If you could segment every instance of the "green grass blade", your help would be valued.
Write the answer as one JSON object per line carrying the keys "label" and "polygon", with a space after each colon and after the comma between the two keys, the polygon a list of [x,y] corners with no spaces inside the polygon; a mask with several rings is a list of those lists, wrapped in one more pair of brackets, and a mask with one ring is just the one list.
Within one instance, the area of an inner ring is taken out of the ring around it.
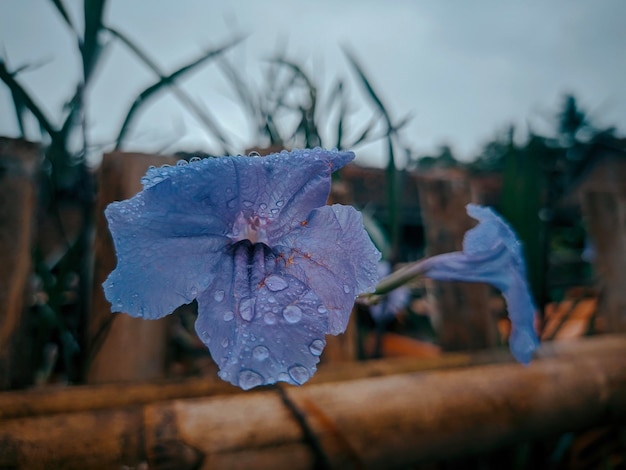
{"label": "green grass blade", "polygon": [[[189,110],[222,145],[222,151],[226,154],[230,153],[230,143],[225,134],[215,119],[207,111],[203,109],[180,87],[174,82],[169,81],[165,84],[169,86],[174,96],[178,99],[181,104]],[[113,28],[105,27],[107,31],[125,45],[139,59],[161,79],[165,79],[165,75],[160,69],[157,64],[140,49],[125,35],[119,31]]]}
{"label": "green grass blade", "polygon": [[0,59],[0,79],[5,83],[12,93],[35,117],[39,124],[46,132],[50,136],[53,141],[58,139],[58,132],[51,123],[42,110],[16,80],[13,73],[9,72],[5,64],[4,60]]}
{"label": "green grass blade", "polygon": [[68,26],[76,33],[76,29],[66,9],[62,0],[51,0],[54,5]]}
{"label": "green grass blade", "polygon": [[238,38],[222,46],[206,52],[197,59],[181,67],[172,73],[159,79],[157,82],[143,90],[134,101],[126,115],[117,137],[116,148],[120,148],[124,140],[132,122],[139,110],[155,96],[166,87],[173,83],[184,75],[191,72],[211,59],[213,59],[240,42],[243,38]]}
{"label": "green grass blade", "polygon": [[23,101],[18,94],[12,91],[11,90],[11,94],[14,106],[16,118],[17,123],[20,131],[20,135],[22,138],[26,138],[26,134],[24,122],[24,115],[27,109]]}
{"label": "green grass blade", "polygon": [[87,84],[95,68],[102,49],[102,45],[100,41],[100,34],[103,29],[103,18],[106,0],[84,0],[84,15],[85,31],[81,46],[81,50],[83,65],[83,82]]}
{"label": "green grass blade", "polygon": [[386,170],[386,176],[387,196],[389,219],[388,219],[392,249],[390,261],[394,263],[399,253],[399,238],[400,234],[399,225],[399,210],[400,203],[394,149],[394,137],[396,134],[392,121],[381,99],[374,89],[358,61],[346,48],[344,51],[348,60],[361,82],[374,106],[379,110],[385,122],[387,134],[387,148],[388,160]]}

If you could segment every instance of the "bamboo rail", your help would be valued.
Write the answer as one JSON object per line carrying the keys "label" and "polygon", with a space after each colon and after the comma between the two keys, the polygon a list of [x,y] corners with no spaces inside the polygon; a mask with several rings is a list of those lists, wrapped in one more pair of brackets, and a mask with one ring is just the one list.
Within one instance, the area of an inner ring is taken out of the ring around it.
{"label": "bamboo rail", "polygon": [[[162,395],[146,393],[151,384],[144,384],[144,400],[118,401],[113,407],[88,409],[67,402],[54,413],[8,418],[11,400],[18,398],[15,392],[0,394],[0,467],[37,468],[111,468],[148,461],[151,468],[166,464],[173,468],[312,468],[325,465],[334,468],[396,468],[422,462],[493,450],[506,445],[626,419],[626,336],[620,335],[542,346],[538,358],[528,367],[508,363],[415,372],[403,361],[376,361],[371,369],[367,363],[346,379],[334,377],[330,366],[326,377],[302,387],[283,387],[243,393],[196,389],[197,394],[216,393],[211,396],[175,399],[173,389]],[[98,396],[98,386],[82,389]],[[82,388],[66,390],[68,398]],[[54,410],[39,409],[43,414]]]}
{"label": "bamboo rail", "polygon": [[28,371],[31,364],[30,344],[24,332],[30,327],[24,314],[29,288],[29,278],[31,270],[31,243],[35,233],[35,214],[37,207],[37,187],[36,183],[41,154],[38,145],[22,140],[0,138],[0,326],[0,389],[6,389],[31,383]]}

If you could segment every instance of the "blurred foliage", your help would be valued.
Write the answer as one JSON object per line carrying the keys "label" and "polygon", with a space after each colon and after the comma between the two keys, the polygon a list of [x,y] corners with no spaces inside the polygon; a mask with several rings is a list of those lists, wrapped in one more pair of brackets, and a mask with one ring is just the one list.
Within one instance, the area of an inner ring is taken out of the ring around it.
{"label": "blurred foliage", "polygon": [[586,237],[579,210],[573,208],[565,201],[586,164],[587,156],[593,143],[614,133],[614,128],[597,128],[585,110],[580,107],[575,96],[567,94],[562,97],[562,104],[553,116],[553,135],[543,136],[531,131],[523,143],[516,144],[514,138],[515,129],[511,127],[484,146],[482,151],[467,167],[473,174],[488,173],[502,174],[502,191],[499,210],[512,225],[522,240],[528,267],[529,280],[536,300],[541,308],[556,295],[550,291],[552,285],[563,287],[564,282],[552,276],[556,272],[565,272],[558,264],[574,261],[576,271],[588,274],[576,282],[584,284],[589,282],[589,270],[580,270],[579,264]]}

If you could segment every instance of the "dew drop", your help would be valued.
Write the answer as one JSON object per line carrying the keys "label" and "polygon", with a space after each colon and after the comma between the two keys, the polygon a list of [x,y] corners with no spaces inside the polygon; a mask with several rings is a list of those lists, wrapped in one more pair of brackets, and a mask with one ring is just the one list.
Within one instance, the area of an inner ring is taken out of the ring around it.
{"label": "dew drop", "polygon": [[[276,298],[274,296],[270,295],[267,300],[269,304],[270,303],[274,303],[276,302]],[[268,308],[269,310],[269,307],[265,307]]]}
{"label": "dew drop", "polygon": [[289,382],[290,380],[290,378],[288,374],[284,372],[281,372],[278,377],[279,382],[280,381]]}
{"label": "dew drop", "polygon": [[177,161],[176,166],[180,167],[185,166],[189,163],[186,160],[182,159],[181,160]]}
{"label": "dew drop", "polygon": [[322,305],[319,305],[317,308],[318,313],[323,314],[327,313],[327,309]]}
{"label": "dew drop", "polygon": [[238,378],[239,382],[239,385],[242,389],[247,390],[263,384],[264,382],[263,377],[259,374],[251,370],[242,370],[239,374]]}
{"label": "dew drop", "polygon": [[269,350],[267,347],[263,346],[260,345],[255,347],[252,352],[253,357],[255,360],[262,361],[268,358],[269,356]]}
{"label": "dew drop", "polygon": [[226,311],[223,315],[223,320],[227,322],[230,321],[232,321],[234,318],[234,312],[230,311]]}
{"label": "dew drop", "polygon": [[309,346],[309,351],[315,356],[320,356],[322,353],[325,346],[325,342],[324,341],[320,339],[315,339]]}
{"label": "dew drop", "polygon": [[259,206],[259,207],[261,210],[265,210],[267,207],[268,206],[264,203],[261,203]]}
{"label": "dew drop", "polygon": [[198,292],[198,290],[196,286],[192,286],[189,292],[191,296],[197,296]]}
{"label": "dew drop", "polygon": [[286,280],[276,275],[271,275],[265,280],[265,284],[270,291],[277,292],[285,289],[289,286]]}
{"label": "dew drop", "polygon": [[284,203],[284,201],[282,200],[277,200],[279,201],[275,201],[277,202],[275,203],[277,207],[282,207]]}
{"label": "dew drop", "polygon": [[343,289],[343,291],[347,294],[349,294],[351,290],[349,286],[344,284]]}
{"label": "dew drop", "polygon": [[310,374],[307,368],[301,365],[294,365],[288,369],[288,373],[291,378],[296,384],[300,385],[306,382],[310,378]]}
{"label": "dew drop", "polygon": [[215,290],[214,297],[213,295],[215,301],[218,302],[220,302],[224,300],[225,294],[224,290],[217,290],[216,292]]}
{"label": "dew drop", "polygon": [[279,211],[279,209],[275,208],[274,208],[270,210],[271,214],[276,215]]}
{"label": "dew drop", "polygon": [[246,298],[241,301],[239,305],[239,312],[242,318],[247,321],[252,321],[254,315],[254,311],[255,299],[251,298]]}
{"label": "dew drop", "polygon": [[196,157],[192,157],[189,161],[191,163],[193,163],[198,162],[202,160],[200,157],[194,156]]}
{"label": "dew drop", "polygon": [[259,157],[261,156],[259,152],[255,151],[251,151],[248,155],[250,157]]}
{"label": "dew drop", "polygon": [[221,346],[224,348],[228,347],[229,343],[229,340],[226,338],[224,338],[221,343]]}
{"label": "dew drop", "polygon": [[266,324],[271,325],[275,324],[277,321],[277,320],[276,316],[272,313],[269,313],[265,314],[263,319]]}
{"label": "dew drop", "polygon": [[296,323],[300,321],[302,317],[302,310],[298,307],[294,305],[289,305],[283,309],[283,316],[287,322],[292,324]]}
{"label": "dew drop", "polygon": [[244,207],[249,208],[253,206],[254,204],[253,202],[248,200],[243,200],[242,203]]}

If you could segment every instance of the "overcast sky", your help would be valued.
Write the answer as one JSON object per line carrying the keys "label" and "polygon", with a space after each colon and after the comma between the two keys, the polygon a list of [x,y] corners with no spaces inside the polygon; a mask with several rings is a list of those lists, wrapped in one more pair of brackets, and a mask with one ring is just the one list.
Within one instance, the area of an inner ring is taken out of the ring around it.
{"label": "overcast sky", "polygon": [[[289,58],[302,63],[324,90],[338,77],[353,77],[340,46],[353,50],[392,113],[398,118],[412,112],[413,117],[404,137],[419,152],[429,152],[446,142],[464,159],[476,154],[483,143],[508,124],[515,123],[523,134],[528,123],[541,130],[548,129],[548,117],[555,112],[564,93],[574,93],[600,125],[615,125],[623,135],[626,128],[626,1],[618,0],[503,1],[499,0],[405,0],[387,1],[363,0],[244,0],[222,1],[200,0],[110,0],[105,21],[130,36],[168,72],[209,48],[225,42],[237,33],[248,33],[247,39],[226,56],[253,80],[263,65],[262,59],[271,57],[280,43]],[[53,119],[60,120],[60,112],[81,74],[75,41],[48,0],[0,0],[0,51],[11,67],[44,61],[44,65],[19,77]],[[90,129],[94,142],[112,142],[133,98],[156,79],[119,44],[112,44],[89,92]],[[211,141],[202,128],[171,96],[164,95],[144,110],[133,131],[128,149],[154,151],[172,141],[176,149],[211,150]],[[209,65],[182,82],[183,88],[217,117],[242,150],[254,144],[252,131],[223,74],[215,65]],[[8,90],[0,83],[0,135],[17,135],[18,131]],[[358,156],[362,164],[383,164],[375,146],[366,148]],[[65,0],[76,22],[80,25],[82,0]],[[350,84],[352,98],[363,98],[356,81]]]}

